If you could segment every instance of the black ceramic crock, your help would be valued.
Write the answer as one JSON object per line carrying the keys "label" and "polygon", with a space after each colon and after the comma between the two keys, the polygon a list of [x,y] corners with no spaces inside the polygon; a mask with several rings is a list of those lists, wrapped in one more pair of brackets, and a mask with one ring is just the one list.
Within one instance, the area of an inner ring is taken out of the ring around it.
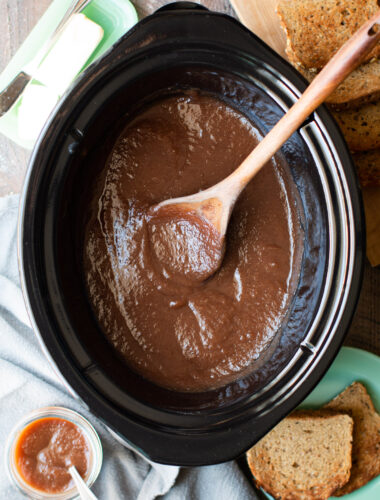
{"label": "black ceramic crock", "polygon": [[47,123],[32,154],[21,201],[19,227],[20,270],[25,298],[33,326],[47,355],[71,388],[120,438],[154,461],[168,464],[189,465],[213,464],[235,458],[246,450],[303,400],[321,378],[333,360],[344,338],[356,305],[362,277],[364,223],[359,189],[348,150],[336,125],[323,105],[306,121],[281,150],[278,157],[287,164],[298,191],[301,217],[305,236],[301,275],[294,301],[274,343],[249,376],[220,389],[203,393],[177,393],[160,388],[133,373],[108,343],[98,326],[87,299],[83,280],[79,247],[84,195],[94,173],[89,158],[101,152],[109,132],[143,104],[160,95],[193,88],[215,95],[244,112],[264,134],[294,102],[306,86],[301,76],[261,41],[231,17],[209,11],[193,3],[181,2],[166,7],[140,22],[103,57],[88,69],[62,99]]}

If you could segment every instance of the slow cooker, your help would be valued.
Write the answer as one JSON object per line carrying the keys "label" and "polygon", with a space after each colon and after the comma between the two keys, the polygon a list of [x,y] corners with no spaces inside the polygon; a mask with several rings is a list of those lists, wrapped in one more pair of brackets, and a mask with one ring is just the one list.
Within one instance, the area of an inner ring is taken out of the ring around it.
{"label": "slow cooker", "polygon": [[350,323],[359,294],[363,270],[364,224],[360,193],[351,158],[340,132],[324,105],[311,115],[278,154],[290,170],[300,200],[304,243],[301,273],[295,297],[273,344],[255,365],[251,374],[219,389],[200,393],[181,393],[164,389],[147,381],[129,369],[103,335],[90,308],[85,291],[78,241],[84,191],[93,172],[87,159],[98,143],[107,140],[107,133],[137,107],[161,95],[194,88],[217,96],[241,110],[264,135],[297,99],[306,87],[305,81],[291,66],[233,18],[188,2],[179,2],[167,6],[141,21],[101,58],[87,69],[64,96],[48,120],[32,153],[21,200],[19,224],[19,258],[23,290],[33,327],[47,356],[67,383],[88,406],[118,437],[151,460],[165,464],[188,465],[212,464],[236,458],[250,447],[305,398],[321,378],[335,357]]}

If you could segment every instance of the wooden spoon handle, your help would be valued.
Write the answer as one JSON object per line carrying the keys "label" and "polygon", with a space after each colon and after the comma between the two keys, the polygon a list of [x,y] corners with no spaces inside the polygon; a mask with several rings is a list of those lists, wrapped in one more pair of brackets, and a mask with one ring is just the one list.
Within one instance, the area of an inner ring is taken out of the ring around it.
{"label": "wooden spoon handle", "polygon": [[237,197],[245,186],[262,167],[280,148],[286,141],[299,127],[304,121],[338,86],[360,63],[380,39],[380,10],[357,31],[340,49],[323,69],[315,78],[300,98],[265,137],[236,170],[219,185],[222,189],[227,190],[232,198]]}

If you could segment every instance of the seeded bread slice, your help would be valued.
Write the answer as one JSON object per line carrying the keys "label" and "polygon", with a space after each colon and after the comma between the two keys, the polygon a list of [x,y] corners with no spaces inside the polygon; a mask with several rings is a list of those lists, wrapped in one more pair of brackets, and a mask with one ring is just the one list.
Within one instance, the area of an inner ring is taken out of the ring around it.
{"label": "seeded bread slice", "polygon": [[354,424],[351,476],[349,482],[339,489],[334,492],[334,496],[343,496],[361,487],[380,474],[380,415],[376,411],[369,395],[365,388],[361,383],[355,382],[344,391],[326,405],[324,408],[340,411],[349,411],[353,418]]}
{"label": "seeded bread slice", "polygon": [[[380,60],[376,60],[368,63],[360,65],[357,69],[352,72],[326,100],[326,102],[348,108],[356,108],[363,104],[380,99]],[[310,83],[318,73],[309,70],[299,65],[295,64],[296,70],[297,68]]]}
{"label": "seeded bread slice", "polygon": [[276,499],[287,500],[326,500],[338,488],[342,487],[350,478],[353,423],[350,415],[323,410],[313,411],[295,411],[295,412],[281,422],[252,448],[247,453],[248,464],[258,487],[262,487]]}
{"label": "seeded bread slice", "polygon": [[[293,63],[300,64],[306,68],[318,70],[325,66],[337,51],[358,29],[364,23],[377,12],[378,8],[377,0],[278,0],[277,11],[287,35],[287,55]],[[368,61],[375,57],[380,56],[380,44],[378,44],[364,60]]]}
{"label": "seeded bread slice", "polygon": [[366,104],[358,109],[353,110],[337,111],[332,112],[340,127],[351,151],[365,151],[380,148],[380,102]]}

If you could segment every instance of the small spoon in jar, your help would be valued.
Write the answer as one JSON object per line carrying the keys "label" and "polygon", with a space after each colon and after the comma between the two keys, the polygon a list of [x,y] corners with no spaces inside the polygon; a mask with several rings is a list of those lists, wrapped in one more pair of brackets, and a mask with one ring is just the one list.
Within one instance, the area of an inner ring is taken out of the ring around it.
{"label": "small spoon in jar", "polygon": [[93,494],[84,481],[78,472],[75,466],[71,466],[69,469],[69,472],[73,480],[78,491],[79,495],[82,500],[97,500],[97,497]]}
{"label": "small spoon in jar", "polygon": [[150,213],[152,226],[151,237],[156,255],[159,261],[163,259],[162,263],[165,270],[170,267],[171,274],[184,275],[189,281],[203,281],[216,272],[220,266],[224,255],[226,230],[234,204],[242,191],[250,181],[302,124],[307,117],[317,108],[360,63],[380,39],[380,10],[357,31],[340,49],[318,75],[314,79],[300,98],[281,119],[234,172],[217,184],[201,192],[188,196],[163,201],[151,208]]}

